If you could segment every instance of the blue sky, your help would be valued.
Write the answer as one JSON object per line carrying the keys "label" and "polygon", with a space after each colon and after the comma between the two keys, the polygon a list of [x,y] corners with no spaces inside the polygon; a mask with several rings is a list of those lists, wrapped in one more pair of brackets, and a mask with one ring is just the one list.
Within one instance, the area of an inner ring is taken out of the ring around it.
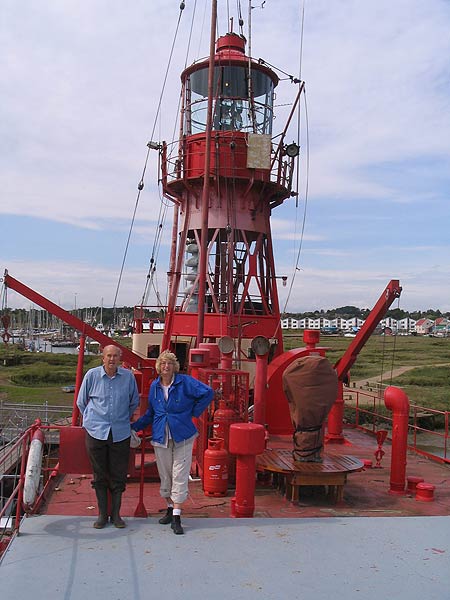
{"label": "blue sky", "polygon": [[[302,102],[300,186],[298,210],[292,200],[274,211],[272,224],[278,275],[288,276],[288,286],[280,289],[282,307],[290,289],[304,211],[306,180],[309,188],[303,245],[286,311],[294,312],[348,305],[371,308],[390,279],[399,279],[404,290],[398,306],[406,310],[450,309],[450,35],[450,3],[444,0],[304,0],[253,0],[251,54],[297,77],[299,70],[300,20],[304,3],[305,17],[301,74],[306,83],[310,152],[308,173],[306,167],[305,110]],[[0,268],[66,308],[113,303],[148,140],[171,140],[176,123],[180,73],[185,64],[208,54],[210,2],[186,0],[160,116],[157,109],[179,11],[179,0],[136,0],[131,3],[106,1],[3,0],[0,24],[0,219]],[[118,306],[139,303],[144,289],[160,200],[156,153],[151,153],[117,302]],[[276,95],[280,113],[274,125],[278,134],[295,95],[295,86],[282,80]],[[167,222],[157,263],[161,294],[164,299],[170,226]],[[226,2],[220,1],[219,34],[227,32]],[[9,291],[10,307],[29,306],[29,301]],[[196,13],[190,52],[185,52],[195,5]],[[247,21],[248,4],[242,3],[243,18]]]}

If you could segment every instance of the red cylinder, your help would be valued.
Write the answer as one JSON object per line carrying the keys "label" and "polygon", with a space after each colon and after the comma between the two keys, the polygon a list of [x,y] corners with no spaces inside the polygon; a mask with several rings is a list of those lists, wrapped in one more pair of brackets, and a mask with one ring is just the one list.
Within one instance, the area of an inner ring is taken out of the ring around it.
{"label": "red cylinder", "polygon": [[240,421],[239,417],[235,410],[228,407],[225,400],[219,400],[219,408],[214,412],[213,421],[213,437],[222,439],[224,443],[224,447],[228,452],[229,448],[229,431],[232,424]]}
{"label": "red cylinder", "polygon": [[408,476],[407,479],[407,491],[410,493],[415,494],[417,485],[424,482],[424,478],[415,476]]}
{"label": "red cylinder", "polygon": [[230,433],[230,451],[237,454],[236,477],[236,485],[235,496],[232,500],[231,507],[231,513],[232,517],[253,517],[255,505],[254,497],[256,478],[256,455],[263,453],[265,446],[265,429],[263,425],[250,423],[239,423],[232,425]]}
{"label": "red cylinder", "polygon": [[311,330],[305,329],[303,335],[303,340],[308,348],[313,349],[319,343],[320,339],[320,331],[316,330]]}
{"label": "red cylinder", "polygon": [[390,487],[389,493],[395,495],[405,495],[405,480],[407,457],[407,441],[408,433],[409,401],[407,395],[400,389],[390,385],[384,392],[384,398],[385,406],[393,412],[392,423],[392,441],[391,464]]}
{"label": "red cylinder", "polygon": [[219,438],[208,440],[208,447],[204,454],[204,470],[203,489],[206,496],[226,496],[228,487],[228,467],[229,457],[228,453],[223,446],[225,440]]}
{"label": "red cylinder", "polygon": [[344,400],[343,397],[343,385],[342,381],[338,381],[338,387],[337,398],[328,415],[327,426],[327,435],[326,440],[330,443],[345,443],[345,439],[343,433]]}
{"label": "red cylinder", "polygon": [[259,424],[266,425],[266,412],[267,390],[268,353],[261,356],[256,355],[256,369],[254,387],[254,409],[253,422]]}
{"label": "red cylinder", "polygon": [[428,483],[422,482],[417,484],[416,489],[416,494],[415,499],[419,501],[430,502],[434,500],[434,494],[435,486]]}

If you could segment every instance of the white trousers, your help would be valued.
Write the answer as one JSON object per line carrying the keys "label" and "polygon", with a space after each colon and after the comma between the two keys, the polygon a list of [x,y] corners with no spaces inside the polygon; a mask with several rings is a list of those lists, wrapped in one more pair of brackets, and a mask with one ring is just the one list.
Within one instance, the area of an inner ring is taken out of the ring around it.
{"label": "white trousers", "polygon": [[192,452],[195,439],[194,437],[176,446],[172,439],[168,440],[168,448],[154,446],[154,450],[161,483],[160,486],[160,495],[164,498],[171,498],[174,503],[181,504],[188,498],[188,484],[190,471],[192,460]]}

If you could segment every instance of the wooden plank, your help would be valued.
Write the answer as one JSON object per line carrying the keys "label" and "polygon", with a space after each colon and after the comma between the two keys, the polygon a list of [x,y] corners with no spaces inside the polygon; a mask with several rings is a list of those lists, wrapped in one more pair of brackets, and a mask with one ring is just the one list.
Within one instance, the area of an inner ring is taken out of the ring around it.
{"label": "wooden plank", "polygon": [[344,455],[325,455],[322,463],[312,462],[297,462],[293,460],[292,451],[284,449],[273,449],[265,451],[262,455],[257,457],[257,469],[289,474],[291,473],[314,474],[347,473],[357,471],[362,469],[364,465],[360,460],[352,456]]}
{"label": "wooden plank", "polygon": [[292,451],[285,449],[272,449],[266,451],[261,455],[257,457],[257,467],[259,471],[271,472],[273,476],[273,482],[284,495],[292,502],[298,502],[300,497],[300,486],[328,486],[328,495],[332,502],[342,501],[344,487],[349,473],[361,470],[364,466],[361,460],[353,456],[328,454],[323,457],[323,462],[298,462],[293,460]]}

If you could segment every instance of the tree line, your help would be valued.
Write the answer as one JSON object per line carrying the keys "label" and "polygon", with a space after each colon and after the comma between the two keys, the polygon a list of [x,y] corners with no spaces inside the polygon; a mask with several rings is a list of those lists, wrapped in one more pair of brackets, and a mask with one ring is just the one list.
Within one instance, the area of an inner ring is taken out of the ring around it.
{"label": "tree line", "polygon": [[[112,308],[95,306],[81,308],[69,311],[82,320],[94,326],[102,322],[106,328],[127,328],[134,320],[134,307],[128,307]],[[8,314],[11,318],[10,329],[20,328],[49,329],[59,327],[60,321],[45,310],[32,308],[30,309],[14,309],[8,310]],[[366,320],[371,309],[367,308],[360,308],[348,305],[336,308],[294,313],[290,312],[284,313],[281,318],[292,318],[296,319],[309,318],[325,318],[331,320],[337,318],[350,319],[355,317]],[[438,309],[428,309],[424,311],[408,311],[398,308],[394,308],[387,311],[386,316],[398,320],[408,317],[417,321],[422,318],[427,318],[434,320],[440,317],[450,318],[450,312],[443,313]],[[164,320],[164,312],[151,311],[146,313],[146,317]]]}

